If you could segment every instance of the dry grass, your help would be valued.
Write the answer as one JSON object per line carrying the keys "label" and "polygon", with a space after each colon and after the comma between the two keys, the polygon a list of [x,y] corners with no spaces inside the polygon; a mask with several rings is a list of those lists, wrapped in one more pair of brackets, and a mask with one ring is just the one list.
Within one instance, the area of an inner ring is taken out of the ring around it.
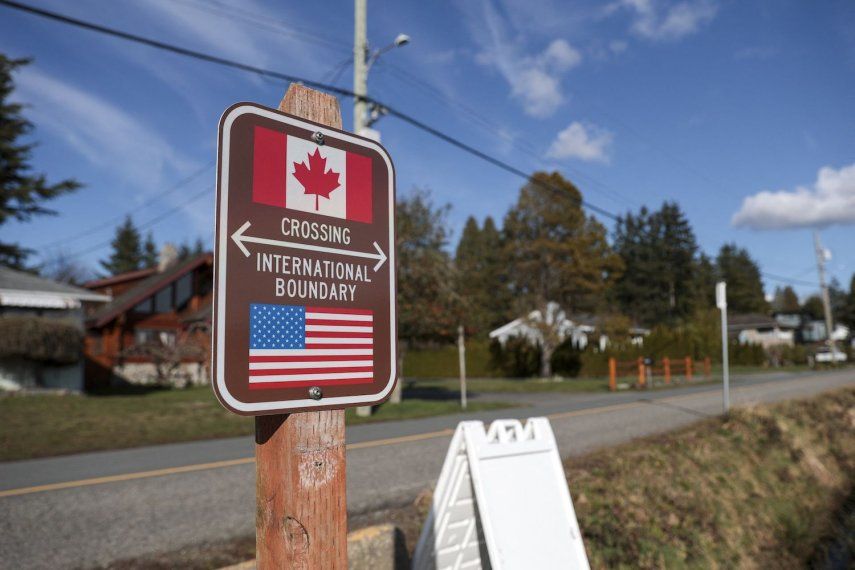
{"label": "dry grass", "polygon": [[567,475],[593,568],[769,568],[804,567],[821,541],[834,531],[834,514],[850,491],[855,471],[855,390],[849,389],[809,400],[789,402],[768,408],[738,409],[729,418],[705,421],[678,433],[626,445],[565,463]]}

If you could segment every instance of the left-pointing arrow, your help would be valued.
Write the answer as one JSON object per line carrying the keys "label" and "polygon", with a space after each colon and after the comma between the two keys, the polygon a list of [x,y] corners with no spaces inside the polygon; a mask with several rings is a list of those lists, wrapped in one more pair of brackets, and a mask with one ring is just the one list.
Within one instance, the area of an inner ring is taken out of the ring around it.
{"label": "left-pointing arrow", "polygon": [[294,249],[313,251],[338,255],[377,260],[374,270],[377,271],[387,259],[387,257],[377,242],[372,242],[377,253],[353,251],[325,246],[315,245],[244,235],[246,231],[250,228],[251,224],[248,220],[236,231],[231,236],[234,241],[243,254],[249,258],[250,252],[245,243],[254,243]]}

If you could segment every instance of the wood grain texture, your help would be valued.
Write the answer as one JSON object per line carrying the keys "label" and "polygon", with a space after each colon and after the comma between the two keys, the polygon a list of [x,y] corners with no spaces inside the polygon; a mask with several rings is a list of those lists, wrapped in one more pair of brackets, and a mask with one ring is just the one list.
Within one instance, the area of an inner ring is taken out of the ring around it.
{"label": "wood grain texture", "polygon": [[[332,410],[256,417],[256,490],[257,504],[256,519],[257,565],[260,570],[277,569],[345,569],[347,565],[347,540],[345,437],[344,410]],[[341,129],[340,109],[336,98],[292,83],[279,106],[280,111]]]}

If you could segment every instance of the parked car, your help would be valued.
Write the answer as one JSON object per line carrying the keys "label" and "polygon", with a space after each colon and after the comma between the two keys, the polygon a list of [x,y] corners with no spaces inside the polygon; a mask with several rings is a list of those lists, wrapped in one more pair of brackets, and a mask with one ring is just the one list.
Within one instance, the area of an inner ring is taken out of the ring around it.
{"label": "parked car", "polygon": [[818,364],[826,364],[846,362],[848,360],[846,353],[836,348],[832,348],[825,346],[821,347],[818,347],[813,355],[809,356],[808,361],[811,366]]}

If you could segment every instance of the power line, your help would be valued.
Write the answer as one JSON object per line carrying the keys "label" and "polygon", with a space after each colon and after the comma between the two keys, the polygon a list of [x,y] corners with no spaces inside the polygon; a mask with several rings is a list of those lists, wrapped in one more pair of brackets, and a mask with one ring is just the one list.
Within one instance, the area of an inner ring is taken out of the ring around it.
{"label": "power line", "polygon": [[[187,200],[163,212],[157,216],[136,227],[139,230],[147,229],[153,226],[186,207],[190,204],[209,194],[213,189],[210,187],[205,187],[202,191],[192,196]],[[67,258],[76,258],[94,251],[111,244],[113,240],[109,239],[88,247],[82,250],[69,254]]]}
{"label": "power line", "polygon": [[[297,76],[263,68],[189,49],[82,20],[10,0],[0,0],[0,4],[14,9],[59,22],[177,54],[207,62],[257,74],[261,76],[302,84],[307,86],[374,104],[384,109],[391,115],[447,143],[503,170],[540,186],[562,194],[567,195],[562,189],[533,179],[523,171],[425,123],[370,97],[357,95],[350,90]],[[584,200],[568,195],[574,202],[617,222],[619,216]]]}
{"label": "power line", "polygon": [[95,232],[108,228],[110,225],[122,220],[126,216],[136,212],[152,204],[156,201],[184,187],[209,169],[216,163],[213,159],[200,169],[172,185],[162,192],[156,195],[136,206],[132,209],[100,223],[100,224],[92,226],[75,234],[49,242],[39,246],[35,246],[36,248],[45,249],[65,244],[90,235]]}
{"label": "power line", "polygon": [[308,31],[291,25],[280,19],[276,19],[240,8],[215,0],[208,0],[204,2],[197,0],[180,0],[180,2],[194,9],[214,14],[229,20],[237,19],[261,29],[277,33],[284,33],[301,39],[307,42],[337,49],[351,50],[350,44],[330,38],[321,31]]}
{"label": "power line", "polygon": [[787,277],[765,272],[761,272],[761,275],[767,278],[772,280],[791,284],[795,285],[812,286],[817,286],[816,282],[807,281],[790,277]]}

